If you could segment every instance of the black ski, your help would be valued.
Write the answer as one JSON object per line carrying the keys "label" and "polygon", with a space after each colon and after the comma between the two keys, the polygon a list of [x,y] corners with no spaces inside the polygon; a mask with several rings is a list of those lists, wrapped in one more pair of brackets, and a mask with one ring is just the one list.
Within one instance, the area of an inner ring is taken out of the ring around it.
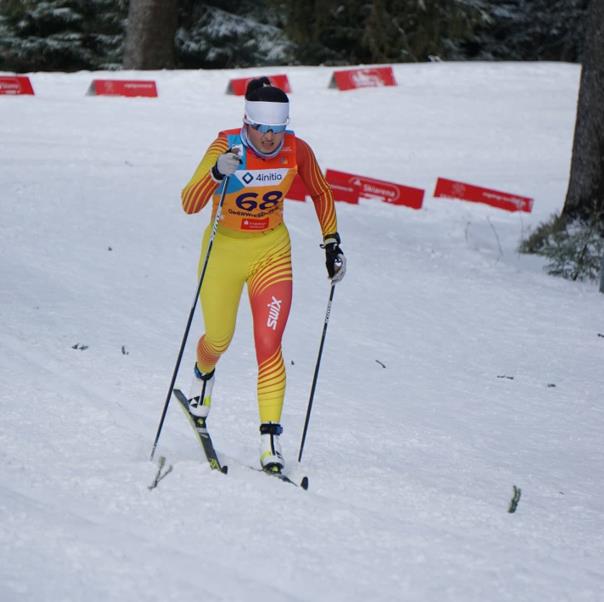
{"label": "black ski", "polygon": [[[188,419],[196,434],[198,441],[203,449],[211,468],[226,474],[229,467],[221,465],[209,434],[207,427],[205,418],[193,415],[189,410],[189,406],[187,398],[180,389],[174,388],[173,392]],[[275,473],[248,466],[252,470],[277,478],[282,481],[307,490],[309,485],[309,481],[307,476],[303,477],[300,482],[296,482],[283,473]]]}
{"label": "black ski", "polygon": [[298,482],[293,480],[285,474],[278,472],[272,472],[258,468],[247,466],[252,470],[263,473],[269,476],[277,478],[282,481],[303,489],[308,491],[309,484],[309,480],[307,476],[305,476]]}
{"label": "black ski", "polygon": [[301,488],[308,491],[309,483],[308,476],[304,476],[299,483],[293,480],[284,474],[280,473],[274,473],[262,470],[261,472],[263,472],[269,476],[273,476],[286,483],[288,483]]}
{"label": "black ski", "polygon": [[214,447],[206,425],[206,418],[196,416],[189,411],[189,406],[187,398],[180,389],[174,388],[173,392],[195,432],[198,440],[212,469],[217,470],[227,475],[228,467],[221,465]]}

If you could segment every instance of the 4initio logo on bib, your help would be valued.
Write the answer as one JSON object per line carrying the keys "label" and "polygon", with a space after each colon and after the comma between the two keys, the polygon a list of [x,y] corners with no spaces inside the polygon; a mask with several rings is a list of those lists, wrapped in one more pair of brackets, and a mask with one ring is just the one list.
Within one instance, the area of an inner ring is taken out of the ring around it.
{"label": "4initio logo on bib", "polygon": [[277,168],[279,169],[261,170],[247,170],[243,172],[237,172],[236,175],[239,180],[244,183],[246,187],[264,186],[268,184],[277,184],[283,181],[287,174],[288,169],[284,168]]}

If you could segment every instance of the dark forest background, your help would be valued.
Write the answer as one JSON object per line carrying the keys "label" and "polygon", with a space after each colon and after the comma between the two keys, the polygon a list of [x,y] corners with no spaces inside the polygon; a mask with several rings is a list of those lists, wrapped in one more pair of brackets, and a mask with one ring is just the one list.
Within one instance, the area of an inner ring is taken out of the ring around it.
{"label": "dark forest background", "polygon": [[[172,66],[178,68],[226,68],[271,65],[336,65],[443,60],[544,60],[580,62],[582,58],[588,0],[394,0],[253,0],[175,0],[178,14]],[[20,72],[45,70],[118,69],[122,66],[128,21],[128,0],[0,0],[0,69]]]}

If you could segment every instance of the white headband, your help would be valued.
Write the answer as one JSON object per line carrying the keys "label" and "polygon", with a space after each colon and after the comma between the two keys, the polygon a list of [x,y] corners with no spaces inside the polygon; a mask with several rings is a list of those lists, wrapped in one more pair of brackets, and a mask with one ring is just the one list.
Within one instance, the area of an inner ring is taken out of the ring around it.
{"label": "white headband", "polygon": [[289,118],[289,102],[250,101],[245,99],[245,117],[252,122],[267,125],[286,125]]}

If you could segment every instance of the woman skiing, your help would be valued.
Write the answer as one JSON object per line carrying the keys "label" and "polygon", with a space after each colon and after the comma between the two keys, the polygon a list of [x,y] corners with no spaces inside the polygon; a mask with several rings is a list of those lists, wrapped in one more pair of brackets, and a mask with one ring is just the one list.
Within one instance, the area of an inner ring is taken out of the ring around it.
{"label": "woman skiing", "polygon": [[[189,398],[189,410],[194,416],[208,417],[217,362],[228,346],[233,336],[241,293],[246,283],[252,312],[255,347],[258,366],[257,392],[260,422],[261,448],[260,464],[265,471],[280,473],[284,465],[279,439],[286,378],[281,343],[292,300],[292,277],[290,238],[283,220],[283,202],[296,174],[300,175],[312,198],[322,231],[328,275],[334,281],[342,280],[347,262],[340,247],[333,196],[309,145],[287,129],[289,118],[289,99],[282,90],[271,85],[267,77],[250,80],[245,97],[245,111],[242,127],[220,132],[207,150],[192,178],[182,191],[182,207],[189,214],[198,213],[212,198],[214,218],[223,191],[224,203],[200,295],[205,331],[197,346],[193,380]],[[204,233],[199,271],[206,255],[212,227],[211,223]]]}

